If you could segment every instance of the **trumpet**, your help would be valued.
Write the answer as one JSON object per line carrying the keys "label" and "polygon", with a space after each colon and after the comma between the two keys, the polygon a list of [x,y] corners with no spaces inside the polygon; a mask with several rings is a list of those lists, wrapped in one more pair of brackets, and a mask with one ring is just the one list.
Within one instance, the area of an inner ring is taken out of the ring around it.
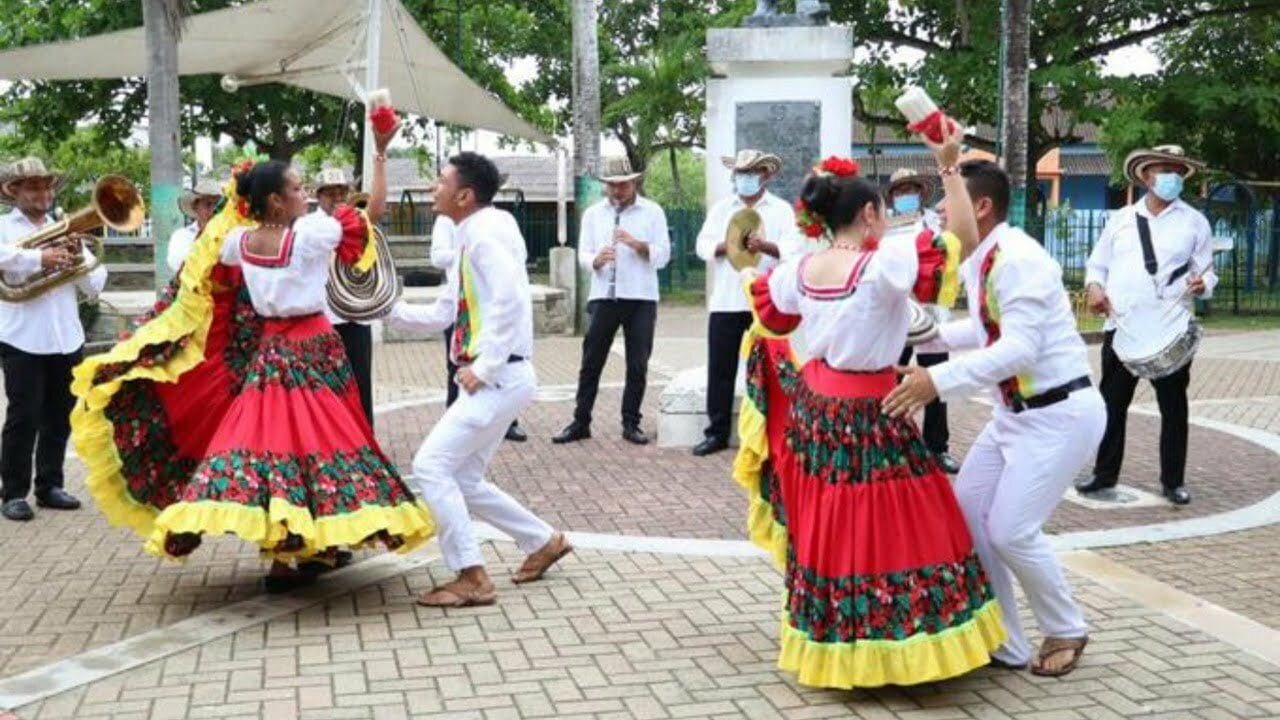
{"label": "trumpet", "polygon": [[[23,302],[37,297],[57,287],[76,280],[97,268],[102,263],[102,239],[89,235],[105,226],[120,232],[130,232],[141,227],[145,219],[145,204],[137,188],[124,177],[109,174],[101,178],[95,186],[90,206],[76,212],[18,240],[15,244],[19,249],[36,250],[64,247],[71,251],[74,261],[67,266],[39,271],[18,283],[10,283],[0,275],[0,300],[8,302]],[[86,261],[86,245],[94,260]]]}

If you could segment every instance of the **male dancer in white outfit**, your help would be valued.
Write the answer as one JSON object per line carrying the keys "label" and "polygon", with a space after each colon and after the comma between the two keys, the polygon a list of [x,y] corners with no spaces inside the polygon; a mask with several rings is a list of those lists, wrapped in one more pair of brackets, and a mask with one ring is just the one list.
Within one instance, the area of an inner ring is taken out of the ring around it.
{"label": "male dancer in white outfit", "polygon": [[[1078,332],[1058,263],[1031,237],[1005,223],[1010,197],[1009,178],[999,166],[987,161],[969,161],[956,168],[966,180],[983,240],[962,266],[971,317],[942,326],[940,338],[948,350],[980,349],[929,368],[900,368],[904,382],[884,400],[886,411],[899,416],[913,412],[937,396],[948,402],[964,399],[980,389],[998,389],[993,415],[964,460],[954,487],[978,551],[1000,603],[1009,640],[993,655],[993,664],[1020,669],[1030,663],[1033,674],[1059,676],[1074,670],[1087,640],[1087,626],[1042,528],[1074,478],[1095,453],[1106,423],[1105,405],[1091,382],[1086,348]],[[1016,575],[1045,639],[1034,661],[1018,612],[1011,579]]]}
{"label": "male dancer in white outfit", "polygon": [[437,332],[457,323],[450,351],[459,367],[456,378],[464,393],[442,416],[414,457],[410,482],[428,505],[440,528],[439,540],[445,563],[458,578],[422,595],[417,602],[430,607],[459,607],[494,604],[497,590],[486,572],[480,545],[472,530],[470,513],[511,536],[528,557],[512,579],[517,583],[535,581],[572,549],[565,537],[484,478],[485,471],[513,419],[533,401],[537,379],[530,361],[533,348],[532,308],[527,272],[513,251],[520,231],[509,215],[490,204],[499,186],[499,174],[491,160],[473,153],[463,153],[451,159],[434,188],[434,210],[456,223],[458,251],[445,293],[430,307],[397,303],[387,321],[416,331]]}

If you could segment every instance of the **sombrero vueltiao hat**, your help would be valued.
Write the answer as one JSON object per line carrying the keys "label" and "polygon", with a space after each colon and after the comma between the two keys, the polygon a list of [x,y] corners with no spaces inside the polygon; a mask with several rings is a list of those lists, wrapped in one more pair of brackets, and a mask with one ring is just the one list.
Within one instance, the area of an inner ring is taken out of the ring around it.
{"label": "sombrero vueltiao hat", "polygon": [[55,193],[65,183],[65,176],[61,173],[48,170],[43,161],[39,158],[33,156],[21,159],[4,168],[0,173],[0,199],[10,203],[14,202],[16,198],[12,188],[16,184],[29,179],[51,179]]}
{"label": "sombrero vueltiao hat", "polygon": [[314,195],[324,189],[331,187],[343,187],[349,190],[352,189],[352,182],[343,169],[331,167],[324,167],[315,176],[312,181],[310,189],[310,194]]}
{"label": "sombrero vueltiao hat", "polygon": [[735,172],[748,172],[758,170],[764,170],[770,175],[775,175],[781,170],[783,162],[779,156],[753,149],[743,149],[738,152],[736,156],[732,157],[726,156],[722,157],[722,162],[725,167]]}
{"label": "sombrero vueltiao hat", "polygon": [[222,185],[215,180],[207,178],[198,182],[193,189],[185,191],[178,201],[181,212],[188,217],[195,217],[194,203],[198,200],[204,198],[213,199],[216,203],[222,196]]}
{"label": "sombrero vueltiao hat", "polygon": [[630,182],[639,179],[645,173],[633,171],[629,158],[622,156],[604,158],[601,163],[598,179],[605,184]]}
{"label": "sombrero vueltiao hat", "polygon": [[899,168],[892,173],[884,190],[884,195],[887,199],[897,189],[905,185],[915,185],[921,188],[922,192],[921,203],[927,202],[934,193],[936,188],[936,181],[934,177],[921,174],[907,168]]}
{"label": "sombrero vueltiao hat", "polygon": [[1134,184],[1141,185],[1145,183],[1143,176],[1149,165],[1166,163],[1180,165],[1184,170],[1182,174],[1185,180],[1191,177],[1198,171],[1204,169],[1205,163],[1188,157],[1181,146],[1175,145],[1162,145],[1147,149],[1139,149],[1132,152],[1125,159],[1124,168],[1126,177]]}

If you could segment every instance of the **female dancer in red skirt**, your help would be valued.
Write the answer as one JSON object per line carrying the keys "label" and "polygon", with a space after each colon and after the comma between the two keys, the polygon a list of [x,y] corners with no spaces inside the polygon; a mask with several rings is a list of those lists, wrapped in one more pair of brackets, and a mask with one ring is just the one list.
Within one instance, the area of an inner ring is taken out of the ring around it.
{"label": "female dancer in red skirt", "polygon": [[[735,478],[753,494],[749,524],[752,539],[772,553],[785,575],[786,599],[782,617],[779,667],[797,673],[802,684],[838,688],[906,685],[954,677],[990,662],[989,654],[1005,638],[999,612],[946,476],[911,420],[893,420],[882,412],[879,401],[897,384],[893,368],[906,339],[910,311],[907,297],[914,291],[921,301],[934,302],[944,282],[954,282],[959,258],[976,245],[977,231],[964,183],[955,171],[961,136],[956,132],[934,148],[943,178],[952,232],[877,242],[886,230],[886,217],[877,188],[857,177],[855,162],[830,158],[805,182],[798,216],[803,229],[825,231],[830,248],[778,266],[767,276],[748,276],[757,322],[747,340],[748,390],[740,421],[742,445],[735,467]],[[785,337],[803,320],[809,361],[798,370]]]}
{"label": "female dancer in red skirt", "polygon": [[344,206],[332,217],[309,216],[300,180],[286,164],[273,161],[242,169],[228,188],[228,200],[203,232],[170,289],[135,333],[104,355],[89,359],[76,370],[73,388],[79,399],[71,421],[77,449],[89,468],[87,484],[109,521],[137,530],[150,553],[179,558],[195,550],[203,533],[231,533],[256,544],[274,561],[267,589],[285,590],[312,579],[314,573],[290,568],[289,561],[333,561],[339,548],[379,540],[389,548],[408,550],[432,535],[433,522],[380,449],[367,422],[340,340],[323,315],[329,266],[335,250],[344,262],[361,262],[370,244],[368,223],[356,210]]}

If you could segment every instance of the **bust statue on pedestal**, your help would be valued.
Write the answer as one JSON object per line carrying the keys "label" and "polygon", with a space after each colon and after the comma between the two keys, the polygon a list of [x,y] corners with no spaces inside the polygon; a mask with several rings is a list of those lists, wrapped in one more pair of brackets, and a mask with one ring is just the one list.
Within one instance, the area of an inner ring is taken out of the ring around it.
{"label": "bust statue on pedestal", "polygon": [[789,15],[780,14],[777,7],[777,0],[757,0],[757,7],[755,13],[744,20],[744,27],[785,27],[826,25],[829,17],[829,8],[827,4],[818,0],[797,0],[795,14]]}

